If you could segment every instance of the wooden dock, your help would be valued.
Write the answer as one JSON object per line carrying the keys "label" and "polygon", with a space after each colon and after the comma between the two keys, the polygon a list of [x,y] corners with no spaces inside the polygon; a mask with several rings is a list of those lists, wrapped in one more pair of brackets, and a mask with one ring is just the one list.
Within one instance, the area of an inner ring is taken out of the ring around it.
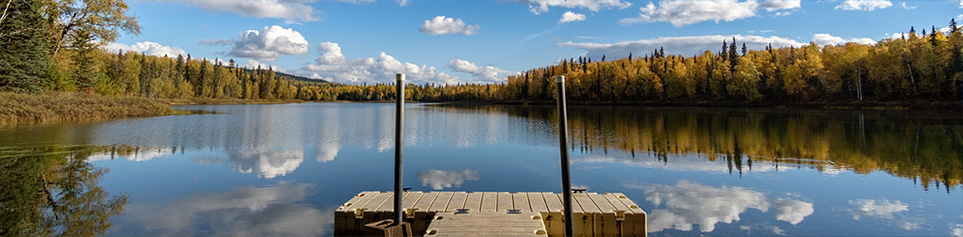
{"label": "wooden dock", "polygon": [[[418,236],[462,236],[491,235],[564,236],[563,207],[561,194],[542,192],[521,192],[517,193],[499,192],[423,192],[413,191],[403,193],[403,208],[407,222],[411,224],[413,233]],[[636,204],[622,193],[573,193],[573,222],[576,236],[646,236],[646,213]],[[335,225],[334,234],[338,236],[350,236],[363,235],[365,224],[393,217],[393,192],[364,191],[354,196],[335,211]]]}

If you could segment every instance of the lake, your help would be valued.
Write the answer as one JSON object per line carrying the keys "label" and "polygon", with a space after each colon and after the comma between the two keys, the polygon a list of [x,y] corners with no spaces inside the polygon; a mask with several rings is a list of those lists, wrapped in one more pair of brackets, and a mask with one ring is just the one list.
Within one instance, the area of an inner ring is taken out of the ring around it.
{"label": "lake", "polygon": [[[856,112],[794,110],[570,106],[569,111],[572,185],[594,192],[622,192],[648,212],[650,235],[867,235],[963,235],[963,113],[878,111]],[[360,191],[388,191],[393,188],[394,104],[338,103],[308,103],[304,104],[177,106],[178,110],[209,111],[213,113],[113,120],[104,122],[0,127],[0,180],[3,229],[33,233],[103,231],[110,236],[275,236],[332,235],[333,210]],[[410,103],[406,108],[404,185],[418,191],[560,192],[561,184],[555,108],[550,106],[445,106]]]}

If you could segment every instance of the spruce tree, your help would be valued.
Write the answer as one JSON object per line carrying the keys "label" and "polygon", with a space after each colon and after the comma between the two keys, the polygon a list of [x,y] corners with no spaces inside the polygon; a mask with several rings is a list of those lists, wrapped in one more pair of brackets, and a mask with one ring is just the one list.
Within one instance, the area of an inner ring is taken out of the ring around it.
{"label": "spruce tree", "polygon": [[48,71],[50,60],[48,53],[48,39],[46,33],[47,27],[41,13],[42,1],[12,1],[7,12],[7,16],[0,25],[0,91],[31,92],[39,92],[46,83],[48,76]]}

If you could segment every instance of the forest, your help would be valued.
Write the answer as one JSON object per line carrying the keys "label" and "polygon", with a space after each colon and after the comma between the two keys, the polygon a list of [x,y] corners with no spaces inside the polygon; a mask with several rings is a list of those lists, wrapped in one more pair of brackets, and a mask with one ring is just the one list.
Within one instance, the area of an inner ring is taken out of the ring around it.
{"label": "forest", "polygon": [[[565,74],[569,100],[581,102],[692,102],[809,103],[878,101],[883,102],[963,101],[963,38],[954,18],[943,31],[933,26],[919,33],[912,27],[900,37],[883,39],[872,45],[853,43],[820,46],[813,43],[797,47],[750,50],[735,40],[721,42],[719,52],[706,51],[694,56],[666,55],[663,48],[642,55],[626,52],[627,57],[611,60],[582,57],[563,60],[554,65],[533,69],[508,77],[506,83],[438,85],[430,83],[406,85],[406,99],[425,102],[470,101],[506,102],[554,100],[555,85],[551,77]],[[7,1],[0,24],[0,91],[39,93],[51,91],[87,92],[110,96],[135,96],[151,98],[226,98],[253,100],[355,101],[385,101],[394,99],[393,84],[353,85],[305,80],[275,72],[270,68],[241,68],[231,59],[227,61],[193,58],[189,55],[151,56],[133,52],[107,52],[101,46],[116,39],[119,33],[139,34],[137,18],[127,15],[127,6],[122,0],[91,0],[85,1],[45,0],[41,1]]]}

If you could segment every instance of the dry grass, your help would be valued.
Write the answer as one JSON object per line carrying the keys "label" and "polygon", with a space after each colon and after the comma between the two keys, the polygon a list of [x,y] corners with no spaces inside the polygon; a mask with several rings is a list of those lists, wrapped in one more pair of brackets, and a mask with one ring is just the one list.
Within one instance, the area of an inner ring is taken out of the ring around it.
{"label": "dry grass", "polygon": [[302,103],[306,101],[298,100],[278,100],[280,99],[269,100],[263,99],[265,100],[250,100],[234,98],[182,98],[178,99],[165,99],[166,102],[172,105],[218,105],[241,104],[273,104],[296,103]]}
{"label": "dry grass", "polygon": [[117,118],[168,115],[175,113],[169,103],[141,97],[112,97],[86,93],[48,92],[41,94],[27,94],[4,92],[0,94],[0,125],[49,123],[53,122],[76,121],[93,121]]}

